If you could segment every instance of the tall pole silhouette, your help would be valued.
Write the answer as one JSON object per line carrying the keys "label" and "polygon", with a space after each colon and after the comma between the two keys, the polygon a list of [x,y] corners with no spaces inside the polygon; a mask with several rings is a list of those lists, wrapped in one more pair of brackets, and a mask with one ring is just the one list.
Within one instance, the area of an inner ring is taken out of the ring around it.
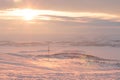
{"label": "tall pole silhouette", "polygon": [[49,60],[50,55],[50,42],[48,42],[48,62],[50,59]]}

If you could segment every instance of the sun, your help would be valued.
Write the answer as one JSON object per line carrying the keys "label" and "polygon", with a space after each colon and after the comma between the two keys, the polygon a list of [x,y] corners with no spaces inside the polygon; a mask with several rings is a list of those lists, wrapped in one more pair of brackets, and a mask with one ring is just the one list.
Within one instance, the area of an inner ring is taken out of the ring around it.
{"label": "sun", "polygon": [[21,11],[21,15],[22,15],[24,20],[33,20],[37,15],[38,17],[38,14],[35,10],[29,9],[24,9]]}
{"label": "sun", "polygon": [[32,9],[18,9],[20,10],[16,10],[13,12],[15,16],[17,16],[23,19],[23,20],[27,20],[27,21],[35,19],[38,15],[39,17],[40,12],[39,14],[39,11]]}

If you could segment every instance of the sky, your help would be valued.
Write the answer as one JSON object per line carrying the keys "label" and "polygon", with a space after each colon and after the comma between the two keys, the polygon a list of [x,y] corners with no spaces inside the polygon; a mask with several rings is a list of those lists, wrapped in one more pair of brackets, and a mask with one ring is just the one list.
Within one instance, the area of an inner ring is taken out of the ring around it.
{"label": "sky", "polygon": [[96,36],[101,35],[99,36],[106,35],[115,36],[120,34],[119,32],[120,30],[119,28],[120,24],[120,8],[119,10],[120,5],[120,1],[118,0],[0,0],[0,37],[4,40],[14,39],[17,38],[19,39],[20,36],[25,36],[32,37],[27,39],[31,39],[36,38],[39,36],[43,38],[43,36],[47,36],[47,40],[48,39],[58,36],[62,36],[60,38],[70,38],[74,36],[75,38],[80,37],[80,35],[87,36],[91,34],[91,36],[95,35],[96,33]]}

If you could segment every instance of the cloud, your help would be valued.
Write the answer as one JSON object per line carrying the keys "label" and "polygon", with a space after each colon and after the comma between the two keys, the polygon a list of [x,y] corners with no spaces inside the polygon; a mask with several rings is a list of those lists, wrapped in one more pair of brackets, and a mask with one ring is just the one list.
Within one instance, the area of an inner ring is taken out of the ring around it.
{"label": "cloud", "polygon": [[13,8],[15,7],[13,1],[11,0],[0,0],[0,9],[4,9]]}
{"label": "cloud", "polygon": [[[82,12],[68,12],[58,11],[42,10],[34,10],[32,11],[37,12],[37,14],[33,20],[27,22],[38,24],[36,25],[39,26],[37,25],[42,26],[59,26],[57,25],[62,26],[120,26],[120,17],[115,15],[108,14],[102,13],[98,13]],[[23,10],[21,9],[8,9],[6,10],[0,10],[0,24],[4,26],[8,26],[9,23],[9,26],[18,26],[19,24],[23,26],[27,26],[25,25],[27,21],[25,19],[24,21],[24,16],[19,15],[22,14]]]}
{"label": "cloud", "polygon": [[[76,27],[83,26],[93,26],[98,27],[105,26],[103,27],[110,26],[108,27],[113,26],[120,26],[120,21],[117,19],[106,19],[98,18],[84,17],[75,17],[61,16],[46,15],[42,15],[38,17],[42,19],[40,19],[29,21],[29,23],[27,21],[23,21],[18,19],[18,20],[15,18],[7,20],[8,19],[4,20],[0,20],[0,24],[3,25],[1,24],[8,26],[9,23],[9,26],[18,26],[19,24],[23,26],[32,26],[33,23],[33,25],[35,24],[37,26],[63,26],[61,27],[70,26],[68,27],[73,26],[78,26]],[[27,24],[25,23],[30,24],[32,25],[26,25]],[[16,22],[17,20],[17,24]]]}
{"label": "cloud", "polygon": [[3,8],[21,8],[30,7],[38,9],[49,10],[65,11],[69,11],[72,12],[74,11],[79,12],[83,11],[81,12],[97,12],[108,13],[115,14],[119,15],[120,13],[120,8],[119,10],[120,5],[120,1],[118,0],[91,0],[93,1],[89,0],[18,0],[20,1],[16,0],[0,0],[0,6],[1,10]]}
{"label": "cloud", "polygon": [[120,26],[120,21],[117,21],[117,19],[105,19],[97,18],[83,17],[72,17],[58,16],[48,16],[50,17],[54,20],[49,22],[51,22],[56,23],[60,25],[62,24],[62,26],[100,26],[98,27],[103,26]]}

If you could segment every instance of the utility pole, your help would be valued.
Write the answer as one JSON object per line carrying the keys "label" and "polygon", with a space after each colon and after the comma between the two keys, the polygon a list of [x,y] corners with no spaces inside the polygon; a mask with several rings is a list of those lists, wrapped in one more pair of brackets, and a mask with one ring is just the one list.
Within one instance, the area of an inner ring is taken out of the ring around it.
{"label": "utility pole", "polygon": [[49,60],[50,57],[50,42],[48,42],[48,62],[50,59]]}

